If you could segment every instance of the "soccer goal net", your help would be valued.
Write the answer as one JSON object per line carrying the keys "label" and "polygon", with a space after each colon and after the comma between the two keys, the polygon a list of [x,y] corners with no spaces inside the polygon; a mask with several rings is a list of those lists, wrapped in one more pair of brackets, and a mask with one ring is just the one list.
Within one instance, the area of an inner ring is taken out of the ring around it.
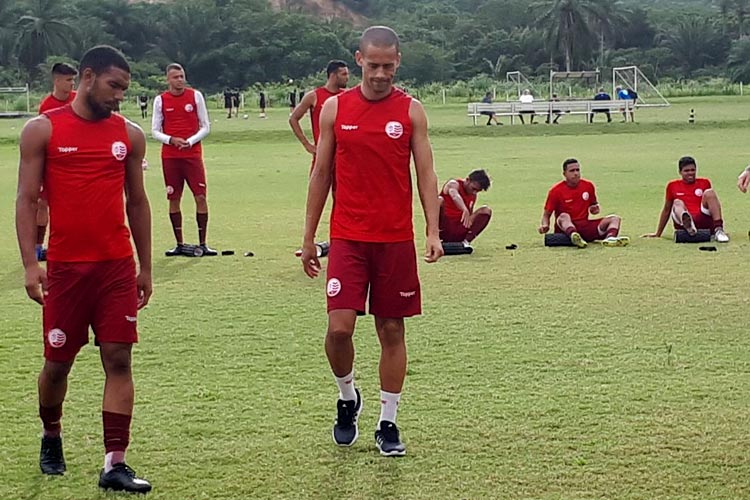
{"label": "soccer goal net", "polygon": [[[24,113],[24,107],[25,109],[25,114],[30,114],[30,97],[28,84],[22,87],[0,87],[0,117],[17,117]],[[23,103],[20,110],[18,108],[19,97],[21,97]]]}
{"label": "soccer goal net", "polygon": [[633,89],[637,94],[636,106],[640,107],[666,107],[671,105],[667,99],[661,94],[657,88],[643,73],[637,66],[626,66],[612,68],[612,92],[613,98],[616,94],[616,88],[619,86],[625,89]]}

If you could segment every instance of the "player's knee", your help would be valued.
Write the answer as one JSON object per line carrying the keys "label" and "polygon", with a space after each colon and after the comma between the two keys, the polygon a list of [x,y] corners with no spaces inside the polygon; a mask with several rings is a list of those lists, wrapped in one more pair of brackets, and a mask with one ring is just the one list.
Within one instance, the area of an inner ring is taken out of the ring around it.
{"label": "player's knee", "polygon": [[340,341],[348,341],[353,336],[354,330],[353,328],[343,324],[341,325],[332,325],[328,327],[327,335],[331,340],[335,342]]}
{"label": "player's knee", "polygon": [[703,198],[706,199],[717,199],[718,197],[715,191],[711,188],[708,189],[703,192]]}
{"label": "player's knee", "polygon": [[380,341],[383,346],[394,345],[400,345],[404,340],[404,328],[403,321],[394,319],[388,319],[379,321],[377,327],[378,334]]}
{"label": "player's knee", "polygon": [[42,370],[41,378],[50,383],[55,384],[64,382],[67,378],[72,366],[72,362],[66,363],[47,361],[46,360]]}
{"label": "player's knee", "polygon": [[489,207],[485,205],[484,205],[477,210],[477,213],[486,215],[489,217],[493,216],[492,215],[492,209]]}
{"label": "player's knee", "polygon": [[112,349],[103,355],[103,361],[105,372],[108,376],[129,376],[131,372],[131,357],[129,349]]}

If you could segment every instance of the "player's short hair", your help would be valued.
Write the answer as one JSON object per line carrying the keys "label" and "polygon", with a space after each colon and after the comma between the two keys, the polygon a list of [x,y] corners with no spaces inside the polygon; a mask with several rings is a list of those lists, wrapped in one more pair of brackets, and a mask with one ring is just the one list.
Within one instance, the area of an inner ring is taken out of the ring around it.
{"label": "player's short hair", "polygon": [[327,65],[326,70],[327,76],[331,76],[332,74],[337,72],[340,68],[348,68],[347,63],[341,60],[331,60]]}
{"label": "player's short hair", "polygon": [[103,73],[114,67],[130,73],[131,69],[124,55],[118,50],[111,46],[105,45],[98,45],[88,50],[81,59],[79,67],[81,72],[87,69],[91,69],[94,74],[98,75]]}
{"label": "player's short hair", "polygon": [[395,47],[398,52],[400,49],[400,41],[398,36],[394,30],[386,26],[371,26],[364,31],[360,39],[359,46],[359,50],[363,53],[365,48],[369,45],[380,48],[386,48]]}
{"label": "player's short hair", "polygon": [[53,75],[70,76],[74,76],[78,74],[78,72],[75,67],[67,63],[63,62],[58,62],[53,65],[51,69],[52,76]]}
{"label": "player's short hair", "polygon": [[577,159],[573,158],[568,158],[563,162],[562,167],[563,172],[567,172],[567,167],[572,164],[578,164],[579,162]]}
{"label": "player's short hair", "polygon": [[184,68],[178,63],[171,63],[166,66],[166,68],[165,73],[169,73],[169,71],[174,70],[183,71],[184,73]]}
{"label": "player's short hair", "polygon": [[694,158],[690,156],[682,156],[678,161],[678,171],[680,172],[687,166],[692,165],[697,167],[697,164]]}
{"label": "player's short hair", "polygon": [[482,191],[487,191],[491,184],[490,178],[484,169],[478,169],[471,172],[468,176],[468,180],[471,182],[475,182],[479,183]]}

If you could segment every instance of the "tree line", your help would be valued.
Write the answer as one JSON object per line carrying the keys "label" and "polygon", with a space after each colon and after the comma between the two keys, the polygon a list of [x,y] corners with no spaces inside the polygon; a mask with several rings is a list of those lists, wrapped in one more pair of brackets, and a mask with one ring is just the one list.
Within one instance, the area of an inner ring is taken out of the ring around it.
{"label": "tree line", "polygon": [[[402,35],[402,79],[417,84],[466,80],[482,75],[504,80],[507,71],[520,71],[530,76],[546,76],[551,69],[573,71],[636,64],[651,78],[727,77],[735,81],[750,82],[750,0],[677,0],[656,2],[609,0],[367,0],[337,0],[341,4],[373,24],[388,24]],[[51,62],[62,60],[76,61],[88,47],[105,42],[121,49],[132,62],[134,79],[140,87],[160,88],[165,65],[176,60],[186,67],[190,81],[211,92],[228,87],[246,89],[319,73],[329,59],[338,58],[351,62],[361,28],[342,20],[321,19],[312,14],[307,0],[288,0],[286,11],[273,11],[266,0],[184,0],[154,3],[119,0],[0,0],[0,86],[29,82],[42,86]]]}

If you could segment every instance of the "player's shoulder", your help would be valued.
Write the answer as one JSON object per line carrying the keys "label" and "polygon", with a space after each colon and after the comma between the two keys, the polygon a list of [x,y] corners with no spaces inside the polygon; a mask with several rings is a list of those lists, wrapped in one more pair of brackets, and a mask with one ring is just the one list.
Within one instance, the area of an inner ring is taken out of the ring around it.
{"label": "player's shoulder", "polygon": [[593,181],[586,179],[581,179],[580,183],[585,187],[595,188],[595,183],[594,185]]}

